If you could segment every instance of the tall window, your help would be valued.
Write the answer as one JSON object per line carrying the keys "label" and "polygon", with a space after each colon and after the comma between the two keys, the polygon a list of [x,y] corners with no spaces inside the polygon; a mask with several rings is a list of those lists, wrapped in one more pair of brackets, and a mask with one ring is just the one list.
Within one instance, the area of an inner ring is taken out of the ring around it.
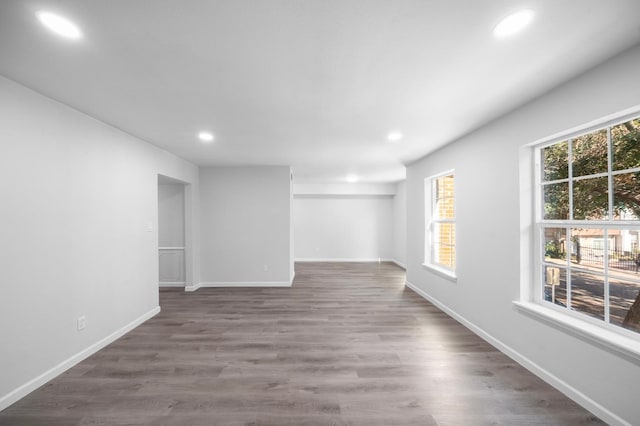
{"label": "tall window", "polygon": [[451,171],[425,179],[425,196],[428,204],[426,208],[431,213],[426,225],[428,230],[425,258],[425,264],[442,271],[449,275],[454,276],[456,264],[456,246],[455,199],[454,173]]}
{"label": "tall window", "polygon": [[640,124],[639,117],[537,147],[537,155],[540,163],[538,177],[540,208],[538,213],[540,274],[539,300],[563,311],[581,315],[606,326],[640,332]]}

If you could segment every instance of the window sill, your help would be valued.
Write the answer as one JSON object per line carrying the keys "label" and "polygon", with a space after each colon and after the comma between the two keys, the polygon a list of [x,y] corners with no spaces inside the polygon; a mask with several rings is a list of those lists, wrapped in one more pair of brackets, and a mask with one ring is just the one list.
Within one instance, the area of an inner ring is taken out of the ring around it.
{"label": "window sill", "polygon": [[422,264],[423,269],[427,270],[441,277],[453,282],[457,282],[457,277],[454,272],[432,265],[428,264]]}
{"label": "window sill", "polygon": [[516,308],[528,315],[563,330],[616,355],[620,355],[637,364],[640,364],[640,341],[591,324],[587,322],[563,313],[553,310],[532,302],[513,301]]}

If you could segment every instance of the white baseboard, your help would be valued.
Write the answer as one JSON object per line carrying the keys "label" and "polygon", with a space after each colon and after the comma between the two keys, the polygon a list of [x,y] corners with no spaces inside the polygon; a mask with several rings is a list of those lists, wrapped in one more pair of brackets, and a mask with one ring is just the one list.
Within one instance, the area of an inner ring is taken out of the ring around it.
{"label": "white baseboard", "polygon": [[239,288],[246,287],[292,287],[292,281],[290,282],[201,282],[194,285],[185,287],[185,291],[190,292],[196,291],[201,288],[224,288],[235,287]]}
{"label": "white baseboard", "polygon": [[186,283],[184,282],[160,282],[159,285],[159,287],[184,287]]}
{"label": "white baseboard", "polygon": [[395,263],[393,259],[381,258],[297,258],[294,262],[365,262],[369,263],[374,262],[393,262]]}
{"label": "white baseboard", "polygon": [[395,264],[401,268],[406,270],[406,266],[405,264],[398,261],[394,259],[391,259],[391,262]]}
{"label": "white baseboard", "polygon": [[26,383],[22,385],[0,398],[0,412],[6,408],[54,378],[95,353],[160,312],[160,307],[158,306],[117,330],[111,334],[86,348]]}
{"label": "white baseboard", "polygon": [[203,287],[221,288],[226,287],[291,287],[295,278],[295,270],[292,277],[289,282],[201,282],[194,285],[185,286],[185,292],[193,292]]}
{"label": "white baseboard", "polygon": [[199,289],[200,288],[202,283],[198,283],[190,285],[185,285],[184,290],[185,288],[185,292],[193,292]]}
{"label": "white baseboard", "polygon": [[610,425],[631,426],[631,424],[584,394],[572,386],[551,373],[520,353],[469,321],[465,318],[457,313],[410,282],[406,281],[406,286],[460,323],[480,337],[550,385],[557,389],[571,399]]}

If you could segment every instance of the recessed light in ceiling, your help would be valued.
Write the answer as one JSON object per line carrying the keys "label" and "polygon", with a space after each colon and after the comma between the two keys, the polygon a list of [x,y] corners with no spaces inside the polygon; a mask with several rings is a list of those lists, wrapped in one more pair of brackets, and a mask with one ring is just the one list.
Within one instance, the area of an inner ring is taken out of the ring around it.
{"label": "recessed light in ceiling", "polygon": [[198,137],[201,141],[206,142],[211,142],[214,140],[214,136],[212,133],[204,131],[203,131],[198,134]]}
{"label": "recessed light in ceiling", "polygon": [[497,37],[506,37],[514,34],[525,28],[533,19],[534,11],[530,9],[524,9],[509,15],[502,19],[496,26],[493,31],[493,34]]}
{"label": "recessed light in ceiling", "polygon": [[403,139],[404,135],[400,132],[396,131],[392,132],[390,132],[387,136],[387,140],[390,142],[398,142]]}
{"label": "recessed light in ceiling", "polygon": [[71,39],[79,39],[82,37],[82,33],[77,25],[66,18],[56,14],[46,11],[40,11],[36,13],[39,21],[50,30],[59,35]]}
{"label": "recessed light in ceiling", "polygon": [[350,183],[354,183],[358,181],[358,176],[354,174],[350,174],[346,176],[345,180]]}

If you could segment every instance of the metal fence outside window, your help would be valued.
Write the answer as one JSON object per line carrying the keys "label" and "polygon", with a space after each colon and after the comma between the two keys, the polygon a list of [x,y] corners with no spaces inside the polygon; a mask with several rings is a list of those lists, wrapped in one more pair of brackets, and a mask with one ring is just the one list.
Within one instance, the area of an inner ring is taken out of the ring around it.
{"label": "metal fence outside window", "polygon": [[[636,252],[611,249],[608,250],[609,268],[634,272],[638,272],[639,260],[640,255]],[[581,246],[578,253],[578,262],[587,265],[603,265],[605,258],[605,252],[604,248]]]}

